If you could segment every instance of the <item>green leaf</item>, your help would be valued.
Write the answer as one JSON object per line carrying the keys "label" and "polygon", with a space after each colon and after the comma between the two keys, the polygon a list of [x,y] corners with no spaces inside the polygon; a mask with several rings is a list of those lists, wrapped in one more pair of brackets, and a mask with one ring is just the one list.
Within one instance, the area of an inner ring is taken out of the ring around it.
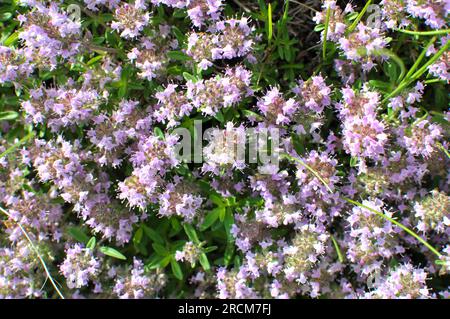
{"label": "green leaf", "polygon": [[89,60],[86,64],[89,66],[93,65],[94,64],[103,59],[104,56],[100,55],[98,56],[97,56]]}
{"label": "green leaf", "polygon": [[226,247],[224,255],[224,262],[227,267],[231,262],[234,254],[235,246],[234,242],[230,241],[228,241]]}
{"label": "green leaf", "polygon": [[184,43],[186,39],[186,35],[181,32],[180,29],[175,26],[172,26],[172,30],[179,43],[180,44]]}
{"label": "green leaf", "polygon": [[86,247],[90,249],[90,250],[94,250],[96,245],[96,239],[93,235],[93,238],[92,236],[86,245]]}
{"label": "green leaf", "polygon": [[324,30],[325,29],[325,25],[323,24],[319,24],[315,26],[314,31],[319,32]]}
{"label": "green leaf", "polygon": [[119,98],[124,98],[127,93],[127,85],[125,85],[127,84],[123,85],[119,88],[118,95]]}
{"label": "green leaf", "polygon": [[207,257],[205,253],[201,253],[199,257],[199,261],[205,271],[209,271],[210,269],[210,264]]}
{"label": "green leaf", "polygon": [[165,268],[170,262],[172,258],[171,254],[165,257],[162,257],[158,255],[155,254],[150,257],[149,261],[146,265],[147,269]]}
{"label": "green leaf", "polygon": [[223,123],[225,120],[223,113],[220,111],[219,111],[214,115],[214,119],[215,118],[221,123]]}
{"label": "green leaf", "polygon": [[5,112],[0,112],[0,121],[5,120],[15,120],[20,115],[17,112],[13,111],[3,111]]}
{"label": "green leaf", "polygon": [[294,149],[298,155],[303,155],[306,151],[303,139],[298,135],[294,133],[292,133],[291,136],[292,143],[294,147]]}
{"label": "green leaf", "polygon": [[267,9],[268,21],[267,20],[268,25],[267,34],[269,43],[271,42],[273,35],[273,29],[272,12],[272,7],[270,2]]}
{"label": "green leaf", "polygon": [[221,211],[226,209],[223,207],[219,207],[214,209],[205,217],[203,224],[200,227],[200,231],[203,231],[207,229],[216,222],[216,221],[219,217]]}
{"label": "green leaf", "polygon": [[173,17],[178,18],[184,18],[186,17],[186,13],[185,10],[179,9],[175,9],[173,13]]}
{"label": "green leaf", "polygon": [[168,53],[167,51],[167,56],[172,59],[174,60],[181,61],[185,61],[192,60],[192,58],[184,53],[180,51],[169,51]]}
{"label": "green leaf", "polygon": [[144,232],[152,241],[160,244],[164,244],[164,240],[160,235],[160,234],[156,232],[156,231],[145,225],[142,225]]}
{"label": "green leaf", "polygon": [[153,243],[152,246],[155,251],[158,255],[165,256],[166,256],[170,253],[169,252],[163,245],[157,243]]}
{"label": "green leaf", "polygon": [[183,72],[183,76],[186,81],[190,81],[194,83],[197,82],[197,78],[193,75],[191,75],[191,74],[187,72]]}
{"label": "green leaf", "polygon": [[140,227],[136,232],[134,236],[133,235],[133,240],[134,244],[139,245],[141,242],[143,237],[144,231],[142,227]]}
{"label": "green leaf", "polygon": [[177,279],[182,280],[183,278],[183,273],[179,264],[173,257],[170,262],[171,264],[172,271],[174,275]]}
{"label": "green leaf", "polygon": [[87,244],[90,239],[80,228],[76,227],[69,227],[68,230],[68,234],[79,242]]}
{"label": "green leaf", "polygon": [[242,109],[242,113],[248,118],[253,118],[257,120],[258,121],[263,120],[263,117],[261,115],[249,110],[244,109],[243,111]]}
{"label": "green leaf", "polygon": [[12,15],[13,16],[11,12],[3,12],[1,13],[0,14],[0,21],[6,21],[10,19],[11,19]]}
{"label": "green leaf", "polygon": [[225,204],[221,197],[215,194],[210,194],[209,197],[210,200],[215,204],[220,207],[223,206],[225,206]]}
{"label": "green leaf", "polygon": [[108,256],[118,259],[122,260],[126,260],[126,257],[121,253],[117,250],[113,248],[105,246],[103,246],[99,248],[100,252]]}
{"label": "green leaf", "polygon": [[158,127],[155,127],[154,130],[154,134],[162,139],[164,139],[164,134],[162,130]]}
{"label": "green leaf", "polygon": [[184,224],[183,226],[186,234],[191,241],[196,244],[200,244],[200,242],[199,240],[196,232],[192,225],[188,224]]}
{"label": "green leaf", "polygon": [[217,208],[219,209],[219,218],[221,222],[223,222],[225,218],[226,212],[228,208],[222,207]]}
{"label": "green leaf", "polygon": [[227,209],[227,211],[225,215],[224,224],[228,240],[233,240],[233,237],[230,232],[231,228],[234,223],[234,216],[231,210],[232,209]]}
{"label": "green leaf", "polygon": [[214,251],[218,249],[218,246],[209,246],[211,247],[206,247],[203,251],[205,252],[203,253],[208,253]]}
{"label": "green leaf", "polygon": [[4,46],[9,46],[16,42],[18,40],[19,36],[19,32],[17,30],[16,32],[10,35],[4,42]]}

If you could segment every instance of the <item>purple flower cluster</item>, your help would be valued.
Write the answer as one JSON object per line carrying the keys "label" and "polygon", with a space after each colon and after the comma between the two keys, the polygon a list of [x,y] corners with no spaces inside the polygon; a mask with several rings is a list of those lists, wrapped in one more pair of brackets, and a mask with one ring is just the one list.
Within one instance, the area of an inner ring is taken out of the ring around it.
{"label": "purple flower cluster", "polygon": [[78,53],[82,47],[81,36],[81,24],[72,20],[64,13],[59,9],[57,3],[53,3],[48,7],[44,6],[40,1],[31,0],[26,2],[37,9],[25,15],[18,16],[18,20],[22,23],[23,31],[19,34],[19,38],[23,41],[25,47],[31,49],[30,55],[32,54],[37,63],[42,65],[49,64],[51,68],[55,68],[58,62],[56,58],[60,57],[64,59],[72,59]]}
{"label": "purple flower cluster", "polygon": [[186,53],[191,56],[201,69],[205,70],[213,65],[213,61],[222,59],[226,60],[245,57],[252,62],[254,58],[251,54],[254,43],[253,35],[254,29],[248,25],[249,21],[245,16],[240,19],[230,19],[216,22],[206,33],[193,32],[189,36],[188,41],[188,45]]}
{"label": "purple flower cluster", "polygon": [[132,267],[123,275],[117,277],[113,291],[120,299],[132,299],[153,298],[157,297],[160,290],[164,287],[166,280],[165,274],[146,274],[143,262],[138,259],[134,259]]}
{"label": "purple flower cluster", "polygon": [[47,89],[41,87],[30,92],[31,99],[22,103],[22,107],[27,114],[27,119],[34,124],[47,124],[50,129],[55,132],[59,132],[63,128],[72,127],[75,125],[80,125],[86,123],[91,120],[100,103],[101,96],[94,90],[88,90],[66,89],[62,88],[58,89]]}
{"label": "purple flower cluster", "polygon": [[194,107],[200,110],[207,115],[215,115],[221,108],[234,106],[244,98],[252,95],[254,93],[249,86],[251,77],[251,72],[242,67],[239,66],[232,69],[227,69],[223,75],[211,79],[194,82],[191,81],[187,82],[187,96]]}
{"label": "purple flower cluster", "polygon": [[147,10],[147,5],[146,7],[145,1],[138,0],[133,4],[123,3],[116,8],[114,16],[115,20],[111,24],[111,28],[119,32],[121,37],[128,39],[132,39],[138,37],[142,31],[144,27],[148,25],[150,20],[150,14]]}
{"label": "purple flower cluster", "polygon": [[84,248],[77,244],[74,245],[74,246],[67,249],[66,254],[66,258],[60,266],[60,270],[62,274],[66,279],[67,286],[70,288],[80,288],[89,284],[89,282],[96,278],[98,274],[101,263],[94,257],[92,252],[89,248]]}
{"label": "purple flower cluster", "polygon": [[131,176],[127,177],[124,181],[119,183],[119,199],[126,200],[131,207],[137,207],[144,211],[150,202],[157,202],[158,194],[164,184],[162,177],[168,170],[178,165],[178,160],[175,155],[174,150],[174,146],[178,140],[178,136],[166,136],[164,140],[156,136],[152,135],[146,136],[144,135],[139,137],[136,145],[136,149],[132,151],[130,158],[133,165],[133,171]]}
{"label": "purple flower cluster", "polygon": [[215,20],[219,19],[222,7],[222,0],[151,0],[152,3],[156,5],[160,4],[164,4],[171,7],[180,9],[185,8],[190,19],[195,27],[201,27],[209,20]]}

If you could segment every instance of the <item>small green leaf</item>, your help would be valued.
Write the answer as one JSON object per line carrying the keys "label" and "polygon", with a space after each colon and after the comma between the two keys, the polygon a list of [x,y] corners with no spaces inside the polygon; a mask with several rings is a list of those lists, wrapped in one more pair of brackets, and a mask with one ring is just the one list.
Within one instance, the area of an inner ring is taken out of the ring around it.
{"label": "small green leaf", "polygon": [[18,40],[19,36],[19,32],[17,30],[16,32],[10,35],[4,42],[4,46],[9,46],[16,42]]}
{"label": "small green leaf", "polygon": [[173,257],[170,262],[171,264],[172,271],[174,275],[177,279],[182,280],[183,278],[183,273],[179,264]]}
{"label": "small green leaf", "polygon": [[228,241],[225,249],[224,258],[224,262],[227,267],[231,262],[234,254],[235,246],[234,242],[230,241]]}
{"label": "small green leaf", "polygon": [[90,249],[90,250],[94,250],[96,245],[96,239],[93,235],[93,238],[92,236],[86,245],[86,247]]}
{"label": "small green leaf", "polygon": [[205,217],[203,224],[200,227],[200,231],[203,231],[207,229],[212,225],[213,225],[218,218],[219,218],[220,212],[221,210],[225,210],[225,208],[223,207],[219,207],[214,209]]}
{"label": "small green leaf", "polygon": [[261,115],[249,110],[244,109],[243,111],[242,109],[242,113],[248,118],[252,118],[259,121],[264,119],[263,118]]}
{"label": "small green leaf", "polygon": [[234,216],[231,210],[231,209],[228,208],[224,219],[224,225],[228,239],[231,240],[233,238],[230,232],[231,228],[234,223]]}
{"label": "small green leaf", "polygon": [[273,29],[272,12],[272,7],[270,2],[268,5],[267,13],[268,17],[268,25],[267,34],[269,43],[271,42],[273,35]]}
{"label": "small green leaf", "polygon": [[141,242],[143,237],[144,231],[142,227],[138,229],[133,237],[133,240],[134,244],[139,245]]}
{"label": "small green leaf", "polygon": [[324,30],[325,29],[325,25],[323,24],[319,24],[315,26],[314,31],[319,32]]}
{"label": "small green leaf", "polygon": [[224,221],[227,209],[228,208],[222,207],[217,208],[219,209],[219,218],[222,223]]}
{"label": "small green leaf", "polygon": [[152,255],[150,258],[149,262],[145,265],[148,269],[165,268],[170,262],[172,258],[172,256],[170,255],[163,257],[162,257],[158,255]]}
{"label": "small green leaf", "polygon": [[192,58],[184,53],[180,51],[169,51],[168,53],[167,51],[167,56],[171,59],[179,61],[185,61],[192,60]]}
{"label": "small green leaf", "polygon": [[186,17],[186,13],[185,10],[177,9],[175,9],[173,13],[173,17],[178,18],[184,18]]}
{"label": "small green leaf", "polygon": [[79,242],[87,244],[90,239],[80,228],[76,227],[69,227],[68,230],[68,234]]}
{"label": "small green leaf", "polygon": [[208,253],[214,251],[218,249],[218,246],[209,246],[211,247],[206,247],[203,251],[205,252],[203,253]]}
{"label": "small green leaf", "polygon": [[350,167],[356,167],[358,164],[358,158],[356,157],[351,157],[350,162]]}
{"label": "small green leaf", "polygon": [[164,134],[162,130],[158,127],[155,127],[154,130],[154,134],[162,139],[164,139]]}
{"label": "small green leaf", "polygon": [[0,21],[6,21],[10,19],[11,19],[12,15],[13,16],[11,12],[3,12],[1,13],[0,14]]}
{"label": "small green leaf", "polygon": [[100,55],[98,56],[97,56],[89,60],[86,64],[89,66],[93,65],[94,64],[103,59],[104,56]]}
{"label": "small green leaf", "polygon": [[194,83],[197,82],[197,78],[193,75],[191,75],[191,74],[187,72],[183,72],[183,76],[186,81],[190,81]]}
{"label": "small green leaf", "polygon": [[180,44],[184,43],[184,42],[186,39],[186,35],[181,32],[180,29],[175,26],[172,26],[172,30],[179,43]]}
{"label": "small green leaf", "polygon": [[164,244],[164,240],[156,231],[145,225],[141,226],[143,227],[144,232],[152,241],[160,244]]}
{"label": "small green leaf", "polygon": [[210,264],[207,257],[205,253],[201,253],[199,257],[199,261],[205,271],[209,271],[210,269]]}
{"label": "small green leaf", "polygon": [[215,194],[210,194],[209,197],[210,200],[215,204],[220,207],[223,206],[225,206],[225,204],[221,197]]}
{"label": "small green leaf", "polygon": [[169,252],[163,245],[157,243],[153,243],[152,246],[155,251],[158,255],[165,256],[166,256],[170,253]]}
{"label": "small green leaf", "polygon": [[0,121],[5,120],[15,120],[20,115],[17,112],[13,111],[3,111],[5,112],[0,112]]}
{"label": "small green leaf", "polygon": [[196,232],[192,225],[188,224],[184,224],[183,226],[186,234],[192,242],[196,244],[200,244],[200,242],[199,240]]}
{"label": "small green leaf", "polygon": [[117,250],[113,248],[105,246],[103,246],[99,248],[100,252],[108,256],[118,259],[122,260],[126,260],[126,257],[121,253]]}

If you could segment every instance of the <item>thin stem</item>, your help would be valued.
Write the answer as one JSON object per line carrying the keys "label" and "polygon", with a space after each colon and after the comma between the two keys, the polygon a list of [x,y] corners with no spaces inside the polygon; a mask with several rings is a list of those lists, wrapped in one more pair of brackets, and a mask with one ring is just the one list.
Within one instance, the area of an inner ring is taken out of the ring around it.
{"label": "thin stem", "polygon": [[10,147],[6,150],[0,154],[0,158],[2,158],[12,152],[21,145],[27,141],[34,136],[35,133],[34,132],[30,132],[30,133],[21,139],[15,144]]}
{"label": "thin stem", "polygon": [[327,9],[326,16],[324,34],[323,44],[322,51],[322,55],[324,61],[326,58],[326,57],[327,37],[328,33],[330,17],[331,13],[331,9],[329,6]]}
{"label": "thin stem", "polygon": [[441,82],[445,83],[446,81],[442,79],[436,78],[432,79],[431,79],[424,81],[425,84],[429,84]]}
{"label": "thin stem", "polygon": [[431,58],[416,72],[411,76],[411,79],[414,80],[418,78],[426,71],[428,67],[437,61],[448,49],[450,45],[450,41],[448,41],[445,45],[444,44],[440,50]]}
{"label": "thin stem", "polygon": [[444,152],[449,159],[450,159],[450,153],[446,150],[442,144],[438,142],[437,145],[438,148]]}
{"label": "thin stem", "polygon": [[361,207],[370,211],[387,220],[396,225],[402,229],[415,238],[424,245],[432,252],[440,258],[442,256],[437,250],[421,237],[418,235],[416,233],[399,222],[383,213],[376,210],[370,207],[345,197],[341,198],[354,205]]}
{"label": "thin stem", "polygon": [[310,171],[316,177],[321,181],[330,193],[333,193],[333,191],[329,186],[327,183],[316,171],[303,161],[298,158],[292,156],[288,154],[282,154],[282,156],[291,160],[293,160],[299,163]]}
{"label": "thin stem", "polygon": [[342,263],[344,262],[344,258],[339,246],[338,242],[337,241],[334,237],[334,236],[331,235],[331,239],[332,241],[338,256],[338,260]]}
{"label": "thin stem", "polygon": [[[449,41],[437,52],[418,70],[414,73],[412,75],[408,76],[408,74],[412,73],[411,71],[407,74],[404,81],[392,92],[387,96],[386,95],[385,99],[381,102],[384,103],[390,98],[397,95],[399,93],[406,87],[414,81],[418,79],[427,69],[430,65],[436,62],[441,56],[443,54],[446,52],[450,45],[450,41]],[[417,60],[415,64],[413,67],[417,67],[418,65]]]}
{"label": "thin stem", "polygon": [[412,75],[419,65],[425,56],[427,52],[429,47],[435,42],[437,38],[435,37],[433,37],[427,44],[424,48],[419,56],[411,68],[408,72],[406,76],[406,80],[407,79]]}
{"label": "thin stem", "polygon": [[30,245],[32,249],[36,254],[46,273],[47,277],[50,281],[52,285],[61,299],[65,299],[63,295],[57,286],[49,271],[47,266],[45,262],[41,256],[38,250],[35,246],[33,242],[25,230],[20,223],[20,222],[16,221],[4,208],[0,207],[0,211],[2,212],[18,225],[18,226],[23,234],[26,238]]}
{"label": "thin stem", "polygon": [[354,31],[354,30],[357,26],[360,21],[367,10],[372,1],[370,0],[367,1],[367,2],[360,13],[358,15],[354,22],[352,24],[347,31],[347,33],[350,33]]}
{"label": "thin stem", "polygon": [[[418,235],[416,233],[399,222],[388,216],[387,215],[363,204],[345,197],[341,196],[342,199],[352,204],[366,209],[374,213],[396,225],[402,229],[415,238],[424,245],[432,252],[440,258],[442,255],[432,246],[425,240]],[[319,176],[321,175],[308,165],[299,159],[287,154],[283,154],[281,155],[289,159],[292,159],[298,162],[306,168],[324,184],[327,189],[332,193],[331,189],[324,180]]]}
{"label": "thin stem", "polygon": [[398,31],[402,33],[413,35],[423,36],[434,35],[439,35],[448,34],[450,33],[450,29],[437,30],[429,31],[416,31],[401,29],[396,29],[396,31]]}

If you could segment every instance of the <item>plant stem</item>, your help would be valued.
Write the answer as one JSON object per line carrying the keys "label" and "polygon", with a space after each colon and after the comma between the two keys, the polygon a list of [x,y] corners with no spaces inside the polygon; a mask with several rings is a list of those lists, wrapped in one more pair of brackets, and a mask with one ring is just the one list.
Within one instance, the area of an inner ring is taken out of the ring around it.
{"label": "plant stem", "polygon": [[32,249],[36,254],[46,273],[47,277],[50,281],[52,285],[61,299],[65,299],[63,295],[57,286],[48,269],[48,268],[35,245],[25,230],[20,223],[13,218],[4,208],[0,207],[0,211],[2,212],[18,225],[18,226],[23,234],[26,238],[30,245]]}
{"label": "plant stem", "polygon": [[427,43],[427,44],[424,48],[419,56],[411,68],[408,72],[406,76],[406,78],[409,78],[414,72],[425,56],[428,49],[436,40],[438,38],[434,37]]}
{"label": "plant stem", "polygon": [[325,27],[323,36],[324,36],[323,42],[322,53],[323,60],[327,59],[326,58],[327,37],[328,35],[329,24],[331,12],[331,8],[329,7],[328,6],[326,14]]}
{"label": "plant stem", "polygon": [[33,132],[31,132],[28,134],[17,142],[17,143],[13,145],[6,150],[0,154],[0,158],[2,158],[12,152],[21,145],[27,141],[34,136],[35,133]]}
{"label": "plant stem", "polygon": [[[374,213],[396,225],[402,229],[415,238],[425,246],[438,257],[441,258],[442,255],[432,246],[425,240],[418,235],[416,233],[399,222],[390,217],[385,214],[363,204],[345,197],[341,196],[342,199],[352,204],[366,209]],[[306,168],[323,183],[326,188],[332,193],[331,189],[324,180],[319,176],[321,175],[308,165],[301,160],[292,156],[288,154],[282,154],[282,156],[289,159],[294,160],[298,162]]]}
{"label": "plant stem", "polygon": [[443,54],[447,51],[450,45],[450,41],[448,41],[445,45],[444,44],[440,50],[431,58],[417,71],[411,76],[411,79],[414,80],[418,78],[425,72],[428,67],[429,66],[438,60],[441,56]]}
{"label": "plant stem", "polygon": [[437,145],[438,148],[444,152],[449,159],[450,159],[450,153],[446,150],[442,144],[438,142]]}
{"label": "plant stem", "polygon": [[338,260],[342,263],[344,262],[344,258],[339,246],[338,242],[337,241],[334,237],[334,236],[331,235],[331,239],[332,241],[338,256]]}
{"label": "plant stem", "polygon": [[450,29],[437,30],[429,31],[416,31],[401,29],[396,29],[396,31],[398,31],[402,33],[413,35],[423,36],[434,35],[439,35],[448,34],[450,33]]}
{"label": "plant stem", "polygon": [[372,1],[370,0],[367,1],[367,2],[360,13],[358,15],[354,22],[352,24],[347,31],[347,34],[353,32],[354,30],[357,26],[360,21],[367,10]]}
{"label": "plant stem", "polygon": [[370,207],[358,202],[345,197],[341,198],[354,205],[361,207],[370,211],[387,220],[396,225],[402,229],[415,238],[424,245],[432,252],[438,257],[441,258],[442,255],[432,246],[426,241],[418,235],[416,233],[399,222],[383,213],[376,210]]}

